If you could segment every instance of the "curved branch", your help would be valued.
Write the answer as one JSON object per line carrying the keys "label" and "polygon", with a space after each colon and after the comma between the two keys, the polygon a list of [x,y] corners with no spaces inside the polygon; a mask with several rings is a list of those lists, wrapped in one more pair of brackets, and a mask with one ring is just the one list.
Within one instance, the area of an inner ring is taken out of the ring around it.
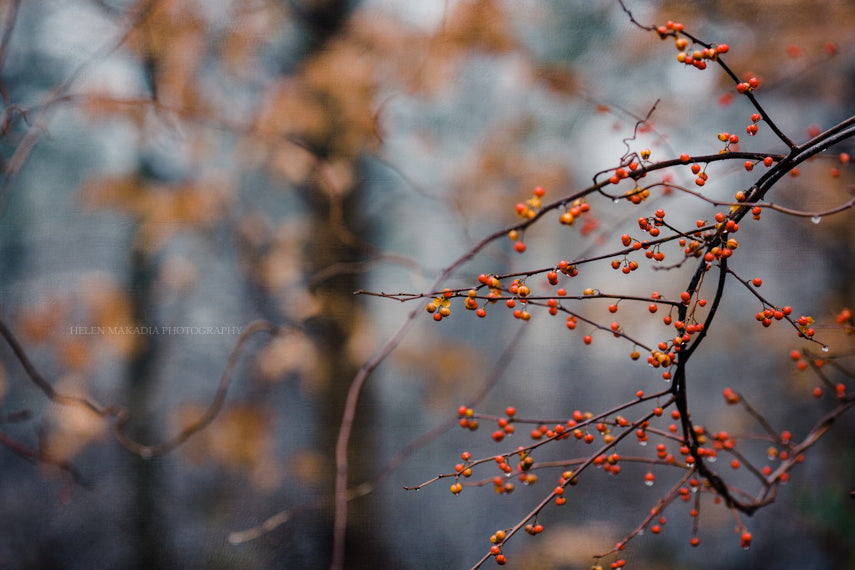
{"label": "curved branch", "polygon": [[0,317],[0,334],[11,348],[26,374],[33,384],[42,391],[49,400],[60,405],[82,407],[102,418],[116,417],[113,430],[116,440],[129,451],[142,457],[149,458],[165,454],[179,446],[196,433],[206,428],[215,418],[224,404],[228,389],[232,381],[234,369],[241,354],[243,347],[251,337],[260,332],[275,334],[285,329],[265,321],[254,321],[245,328],[229,355],[215,395],[210,405],[200,417],[171,438],[159,444],[149,445],[138,442],[126,434],[125,427],[131,418],[127,408],[117,405],[103,406],[88,398],[64,394],[56,391],[34,366],[14,334]]}

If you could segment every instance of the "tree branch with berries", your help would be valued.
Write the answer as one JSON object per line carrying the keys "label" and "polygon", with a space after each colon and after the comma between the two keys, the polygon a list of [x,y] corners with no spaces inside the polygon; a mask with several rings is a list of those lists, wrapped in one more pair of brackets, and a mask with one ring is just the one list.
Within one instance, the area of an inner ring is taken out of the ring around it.
{"label": "tree branch with berries", "polygon": [[[832,215],[850,216],[855,196],[835,206],[809,210],[788,205],[786,197],[775,196],[775,190],[813,158],[832,163],[831,172],[835,180],[850,162],[847,152],[826,153],[855,137],[855,115],[800,142],[773,120],[774,110],[763,107],[763,84],[756,76],[742,77],[725,62],[731,51],[728,44],[705,42],[676,21],[654,26],[640,23],[622,0],[617,1],[639,33],[651,33],[676,46],[678,64],[725,76],[735,97],[743,97],[751,108],[743,135],[717,132],[718,153],[655,157],[650,148],[635,148],[637,133],[656,116],[656,103],[624,142],[626,149],[611,168],[595,173],[590,186],[547,200],[552,191],[537,186],[527,199],[512,207],[519,221],[490,234],[443,271],[435,289],[423,292],[358,292],[404,302],[423,302],[426,313],[440,325],[461,311],[486,320],[495,312],[508,310],[523,328],[553,317],[563,319],[569,335],[582,328],[581,343],[608,342],[627,347],[630,356],[665,382],[664,390],[643,390],[601,411],[570,410],[564,418],[523,414],[512,405],[499,414],[464,404],[457,411],[458,424],[473,433],[489,422],[497,425],[490,437],[502,450],[479,458],[464,450],[453,467],[405,489],[413,490],[448,481],[452,495],[492,488],[498,495],[510,495],[517,484],[547,487],[525,516],[494,532],[475,569],[491,559],[503,566],[508,560],[511,541],[522,529],[533,536],[545,531],[544,514],[560,507],[597,469],[617,477],[623,465],[643,465],[645,484],[652,486],[660,472],[679,472],[677,481],[614,547],[594,555],[597,569],[605,562],[618,569],[626,564],[619,553],[644,531],[660,534],[670,505],[680,502],[692,503],[692,547],[700,544],[699,522],[702,510],[717,504],[733,513],[740,547],[748,548],[754,538],[743,518],[770,504],[812,447],[855,403],[855,373],[847,363],[852,353],[831,351],[826,337],[837,333],[844,339],[854,331],[851,310],[844,309],[829,323],[799,313],[783,300],[760,293],[764,279],[731,267],[732,260],[752,255],[752,240],[739,238],[740,226],[774,215],[809,219],[815,224]],[[813,373],[820,384],[810,393],[821,405],[814,423],[800,438],[774,424],[745,394],[729,386],[722,391],[724,405],[743,411],[759,432],[739,435],[695,421],[691,393],[702,374],[689,365],[709,339],[751,322],[725,323],[726,291],[746,290],[759,307],[754,319],[761,327],[790,326],[794,343],[802,346],[790,354],[797,369]],[[635,223],[620,221],[602,233],[607,238],[590,251],[567,256],[551,265],[512,272],[484,272],[466,279],[463,286],[440,287],[487,246],[509,238],[516,255],[531,251],[524,234],[537,224],[556,223],[585,236],[597,230],[596,211],[633,207],[639,213]],[[594,264],[608,264],[619,276],[644,271],[669,271],[668,290],[629,294],[613,290],[608,279],[602,286],[575,287]],[[731,164],[755,177],[750,184],[735,190],[716,185],[713,171]],[[742,144],[766,127],[787,150],[742,150]],[[639,308],[656,327],[621,321],[615,316],[627,306]],[[687,197],[709,211],[705,217],[693,220],[673,197]],[[695,189],[674,182],[673,172],[691,172]],[[509,437],[522,433],[529,440],[514,447],[504,447]],[[545,448],[557,450],[563,459],[537,460]],[[752,449],[758,441],[767,447],[758,458]],[[384,358],[395,347],[396,339],[379,357]],[[759,490],[747,490],[746,477]],[[598,309],[606,301],[608,317]],[[655,199],[661,207],[647,206]]]}

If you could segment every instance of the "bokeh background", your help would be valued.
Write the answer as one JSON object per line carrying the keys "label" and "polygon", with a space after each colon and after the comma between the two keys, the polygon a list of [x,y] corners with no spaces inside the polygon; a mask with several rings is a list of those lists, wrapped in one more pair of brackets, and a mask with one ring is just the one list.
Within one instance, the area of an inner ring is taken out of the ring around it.
{"label": "bokeh background", "polygon": [[[637,122],[655,106],[650,128],[630,143],[635,151],[649,146],[655,160],[718,151],[718,131],[742,132],[752,110],[714,66],[703,72],[676,64],[673,46],[633,26],[617,2],[458,0],[259,0],[237,1],[5,0],[0,17],[3,178],[0,199],[0,312],[38,369],[57,390],[129,408],[128,434],[146,445],[164,441],[205,412],[241,328],[256,319],[298,326],[300,333],[253,337],[242,352],[225,405],[211,426],[171,453],[147,461],[123,449],[110,434],[111,422],[76,407],[53,404],[34,386],[6,343],[0,350],[0,429],[6,442],[0,450],[0,566],[7,568],[318,568],[330,565],[333,450],[347,389],[356,371],[417,306],[353,292],[425,292],[438,272],[488,234],[514,221],[513,205],[544,185],[549,201],[588,186],[594,173],[616,165]],[[478,408],[497,414],[511,403],[526,417],[565,417],[574,409],[604,411],[662,378],[626,357],[631,349],[613,339],[597,338],[591,347],[544,314],[524,324],[497,310],[481,322],[459,308],[442,324],[424,317],[371,377],[362,395],[351,445],[351,488],[370,480],[372,491],[350,502],[347,568],[469,568],[488,549],[490,534],[519,520],[547,491],[538,485],[498,497],[489,485],[452,497],[445,482],[410,493],[401,489],[452,469],[463,449],[478,457],[499,451],[488,432],[453,429],[422,445],[406,447],[453,416],[489,380],[496,384]],[[701,39],[730,45],[729,66],[762,78],[761,101],[796,142],[853,114],[855,97],[855,5],[848,1],[628,2],[643,24],[678,20]],[[676,504],[662,535],[635,538],[625,556],[633,568],[841,568],[855,565],[853,420],[848,417],[815,448],[773,505],[745,521],[756,537],[750,551],[741,550],[729,511],[705,507],[700,525],[703,548],[689,549],[689,510]],[[776,427],[802,434],[832,403],[810,397],[816,379],[797,373],[786,354],[801,346],[789,328],[756,326],[757,302],[737,287],[727,294],[715,333],[694,358],[691,402],[704,424],[737,433],[759,430],[750,418],[720,404],[722,387],[739,387]],[[765,296],[825,322],[853,300],[853,225],[846,211],[819,222],[769,213],[740,233],[748,249],[733,258],[737,273],[763,277]],[[543,512],[544,535],[516,537],[506,550],[513,568],[584,568],[640,522],[667,486],[644,487],[639,469],[617,478],[595,473],[567,507]],[[455,273],[446,286],[468,287],[478,274],[544,267],[594,251],[633,225],[639,210],[604,199],[592,204],[599,225],[568,229],[549,219],[527,232],[528,253],[516,256],[506,240],[493,244]],[[834,180],[831,157],[818,157],[770,197],[790,207],[822,210],[845,202],[855,175],[847,168]],[[591,267],[573,287],[591,286],[634,294],[679,287],[683,274],[645,270],[621,280],[609,267]],[[689,197],[653,193],[644,215],[661,206],[689,220],[712,215],[708,206]],[[725,200],[753,179],[739,167],[715,166],[706,188]],[[279,514],[276,528],[237,545],[228,538]],[[763,126],[745,150],[785,151]],[[642,312],[625,315],[626,325],[653,334]],[[827,330],[831,351],[847,352],[846,338]],[[77,483],[55,464],[68,461],[80,475]],[[50,461],[28,461],[20,447],[37,451]],[[689,172],[674,171],[675,182],[690,184]]]}

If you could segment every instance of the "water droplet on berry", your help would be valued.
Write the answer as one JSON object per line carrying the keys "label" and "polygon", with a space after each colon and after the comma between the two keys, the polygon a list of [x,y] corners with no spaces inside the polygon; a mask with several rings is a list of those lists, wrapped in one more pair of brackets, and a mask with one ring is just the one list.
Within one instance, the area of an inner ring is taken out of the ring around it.
{"label": "water droplet on berry", "polygon": [[828,352],[829,350],[829,346],[827,345],[823,345],[822,347],[822,351],[824,352]]}
{"label": "water droplet on berry", "polygon": [[821,220],[821,216],[816,215],[812,217],[811,218],[811,222],[814,224],[819,224]]}
{"label": "water droplet on berry", "polygon": [[616,197],[612,199],[612,201],[615,205],[616,204],[620,202],[620,199]]}
{"label": "water droplet on berry", "polygon": [[639,439],[638,444],[643,447],[647,445],[647,440],[640,440]]}
{"label": "water droplet on berry", "polygon": [[645,485],[649,487],[651,487],[654,485],[654,481],[650,480],[645,480]]}

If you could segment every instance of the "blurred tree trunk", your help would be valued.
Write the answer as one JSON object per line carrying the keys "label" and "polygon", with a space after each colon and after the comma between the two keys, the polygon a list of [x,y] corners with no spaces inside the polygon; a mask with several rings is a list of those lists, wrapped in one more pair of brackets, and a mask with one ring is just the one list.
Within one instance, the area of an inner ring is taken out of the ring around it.
{"label": "blurred tree trunk", "polygon": [[[318,444],[328,458],[330,467],[325,487],[332,490],[334,485],[335,446],[347,393],[358,368],[351,359],[348,346],[352,336],[358,327],[359,314],[353,292],[360,287],[357,275],[348,272],[339,274],[320,283],[313,290],[314,297],[322,304],[320,312],[307,323],[307,327],[317,344],[326,377],[322,381],[325,387],[324,403],[318,425],[325,427],[318,432]],[[365,256],[347,243],[343,232],[350,232],[360,225],[356,213],[361,211],[359,205],[361,193],[358,187],[353,189],[342,202],[343,218],[339,220],[330,220],[330,200],[319,188],[309,187],[307,191],[311,213],[309,229],[312,236],[307,253],[307,265],[312,275],[336,265],[360,261]],[[382,558],[372,546],[375,542],[370,535],[371,521],[381,516],[372,509],[373,502],[356,500],[349,505],[346,565],[351,568],[375,567]],[[377,453],[372,447],[370,411],[373,406],[370,387],[366,387],[361,395],[349,451],[349,481],[352,486],[371,476],[369,458]]]}
{"label": "blurred tree trunk", "polygon": [[[131,546],[134,556],[135,566],[140,569],[165,568],[173,567],[167,546],[170,542],[167,537],[170,532],[167,523],[167,519],[161,511],[159,498],[167,495],[163,488],[158,460],[129,454],[129,488],[131,492],[131,535],[135,540]],[[159,436],[153,428],[159,418],[152,408],[152,392],[157,385],[156,368],[158,351],[158,335],[136,335],[134,349],[128,364],[127,403],[131,418],[130,435],[140,443],[151,444],[158,440]],[[130,252],[130,292],[133,323],[138,327],[156,326],[151,317],[153,307],[152,290],[156,274],[156,259],[137,238]]]}
{"label": "blurred tree trunk", "polygon": [[[320,305],[319,312],[306,323],[306,328],[318,347],[324,376],[320,381],[325,388],[320,409],[323,416],[318,418],[317,444],[326,456],[329,469],[323,486],[331,492],[334,488],[336,442],[348,389],[358,369],[350,356],[349,343],[358,326],[357,302],[353,292],[360,288],[357,272],[345,271],[316,283],[310,292]],[[323,179],[323,162],[334,157],[340,133],[334,131],[326,140],[314,141],[314,152],[320,160],[315,174],[299,191],[309,211],[306,221],[309,235],[305,266],[310,280],[321,271],[364,260],[366,255],[351,241],[351,236],[366,237],[365,227],[359,220],[363,191],[360,185],[358,158],[344,157],[350,164],[353,174],[354,186],[340,193]],[[380,516],[372,506],[373,502],[356,500],[349,505],[346,562],[347,568],[392,567],[378,539],[370,532],[371,522]],[[356,3],[351,0],[323,0],[319,2],[293,2],[295,12],[310,34],[308,59],[324,50],[327,43],[340,33]],[[371,475],[369,458],[373,455],[370,420],[372,404],[371,391],[369,387],[362,392],[349,448],[349,484],[357,484]],[[331,530],[333,513],[330,509],[327,521]],[[331,108],[327,112],[336,113],[337,109]]]}

